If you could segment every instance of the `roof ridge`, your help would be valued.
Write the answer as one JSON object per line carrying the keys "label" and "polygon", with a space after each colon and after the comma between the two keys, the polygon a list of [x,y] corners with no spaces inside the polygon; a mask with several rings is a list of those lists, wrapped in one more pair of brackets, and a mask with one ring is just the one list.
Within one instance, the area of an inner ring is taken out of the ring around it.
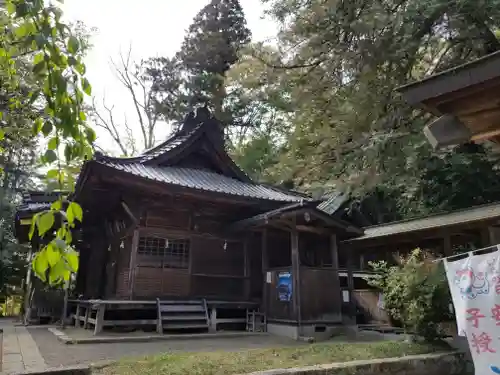
{"label": "roof ridge", "polygon": [[174,133],[169,137],[165,140],[159,144],[143,151],[139,156],[144,156],[149,155],[154,151],[158,149],[160,149],[167,145],[169,142],[173,141],[177,138],[183,137],[188,138],[198,130],[204,124],[202,123],[198,124],[198,125],[188,132],[184,134],[179,130]]}
{"label": "roof ridge", "polygon": [[[186,134],[182,134],[177,132],[158,145],[144,151],[140,154],[136,156],[128,157],[116,157],[102,154],[96,152],[94,159],[97,161],[101,161],[103,160],[121,163],[131,163],[136,162],[143,163],[152,159],[158,156],[158,153],[153,154],[154,151],[158,151],[161,153],[168,151],[175,148],[179,146],[190,138],[200,128],[202,124],[199,125]],[[168,150],[164,150],[168,145],[179,139],[183,141]]]}

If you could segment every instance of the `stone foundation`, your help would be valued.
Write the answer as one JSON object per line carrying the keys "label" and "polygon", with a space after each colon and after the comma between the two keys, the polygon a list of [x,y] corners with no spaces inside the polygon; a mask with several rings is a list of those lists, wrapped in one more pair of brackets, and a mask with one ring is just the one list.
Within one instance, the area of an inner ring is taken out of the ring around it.
{"label": "stone foundation", "polygon": [[291,338],[297,340],[301,338],[310,339],[317,341],[326,340],[337,335],[345,334],[349,327],[341,325],[315,324],[311,324],[299,326],[295,325],[285,324],[267,323],[267,332],[274,335]]}

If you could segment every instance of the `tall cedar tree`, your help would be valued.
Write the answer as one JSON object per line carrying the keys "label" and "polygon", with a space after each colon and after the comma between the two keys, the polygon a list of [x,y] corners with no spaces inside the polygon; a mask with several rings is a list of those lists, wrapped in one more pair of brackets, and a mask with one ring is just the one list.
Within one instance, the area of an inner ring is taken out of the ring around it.
{"label": "tall cedar tree", "polygon": [[227,72],[238,60],[238,55],[241,49],[250,41],[251,33],[247,26],[243,10],[238,0],[213,0],[201,10],[194,19],[193,23],[189,28],[178,56],[190,77],[187,87],[192,93],[191,106],[201,103],[208,103],[217,118],[226,123],[231,121],[230,115],[224,112],[224,102],[227,96],[224,80]]}

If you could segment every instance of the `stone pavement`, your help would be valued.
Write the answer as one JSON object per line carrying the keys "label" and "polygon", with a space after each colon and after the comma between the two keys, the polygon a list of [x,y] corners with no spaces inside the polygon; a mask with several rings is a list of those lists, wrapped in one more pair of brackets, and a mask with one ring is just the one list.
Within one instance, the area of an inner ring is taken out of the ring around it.
{"label": "stone pavement", "polygon": [[2,374],[9,374],[27,371],[39,371],[44,369],[47,367],[45,361],[40,353],[36,344],[32,337],[26,328],[22,326],[15,326],[12,324],[2,324],[3,336],[2,349],[3,353],[2,364]]}
{"label": "stone pavement", "polygon": [[64,366],[87,365],[133,357],[140,357],[162,353],[181,352],[202,352],[223,350],[229,352],[234,351],[275,347],[306,345],[307,344],[290,339],[273,336],[253,336],[237,338],[199,339],[185,339],[165,341],[145,342],[134,343],[130,342],[119,343],[85,344],[66,345],[60,342],[53,333],[49,332],[47,328],[30,328],[28,330],[35,341],[48,367],[52,368]]}

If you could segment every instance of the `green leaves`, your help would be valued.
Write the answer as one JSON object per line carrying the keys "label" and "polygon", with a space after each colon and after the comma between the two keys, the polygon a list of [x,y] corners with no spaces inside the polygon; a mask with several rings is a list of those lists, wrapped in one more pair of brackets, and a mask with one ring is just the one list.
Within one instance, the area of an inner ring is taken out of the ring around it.
{"label": "green leaves", "polygon": [[71,36],[68,41],[68,51],[73,54],[75,54],[78,52],[80,44],[78,40],[75,36]]}
{"label": "green leaves", "polygon": [[47,163],[51,163],[57,160],[57,155],[53,149],[47,149],[44,155],[44,161]]}
{"label": "green leaves", "polygon": [[54,244],[50,243],[46,248],[45,250],[46,254],[46,258],[49,266],[52,267],[56,265],[60,261],[61,257],[61,252],[60,252],[58,247],[54,246]]}
{"label": "green leaves", "polygon": [[52,211],[46,211],[39,216],[37,222],[36,220],[36,224],[38,227],[38,232],[41,237],[43,237],[53,226],[55,221],[54,212]]}
{"label": "green leaves", "polygon": [[70,280],[71,274],[77,272],[79,263],[79,257],[77,252],[72,248],[65,245],[62,247],[58,246],[55,241],[52,241],[39,252],[36,255],[32,264],[32,269],[38,277],[44,281],[48,281],[51,286],[61,286]]}
{"label": "green leaves", "polygon": [[[53,126],[51,122],[50,121],[46,121],[41,128],[41,130],[44,136],[46,136],[50,135],[53,129]],[[37,121],[37,127],[38,125],[39,121],[38,123]],[[42,119],[38,120],[41,121],[41,120]]]}
{"label": "green leaves", "polygon": [[45,281],[47,280],[46,273],[47,270],[49,266],[48,260],[45,252],[42,249],[42,251],[36,254],[32,263],[32,268],[35,273],[41,280]]}
{"label": "green leaves", "polygon": [[[56,4],[37,0],[7,0],[6,4],[7,12],[2,19],[2,25],[5,32],[0,36],[0,75],[2,83],[2,89],[10,95],[6,98],[5,108],[2,112],[2,128],[0,132],[0,142],[7,135],[11,139],[17,137],[23,117],[29,120],[33,139],[42,136],[46,137],[46,149],[41,151],[41,161],[45,164],[51,164],[58,160],[57,152],[62,144],[66,145],[64,152],[67,164],[72,166],[79,165],[84,155],[90,154],[91,144],[95,139],[95,134],[85,122],[86,116],[83,107],[84,94],[90,95],[92,90],[89,81],[84,77],[85,69],[82,59],[86,46],[85,39],[80,39],[78,33],[73,34],[69,26],[62,22],[62,13]],[[78,270],[78,253],[70,246],[73,239],[71,229],[83,219],[83,210],[76,202],[69,202],[67,208],[62,198],[51,204],[50,210],[37,214],[33,218],[29,233],[30,241],[35,235],[51,240],[44,248],[40,249],[33,260],[32,267],[37,276],[53,285],[58,285],[69,280],[72,273]],[[60,161],[57,169],[50,169],[47,173],[47,189],[56,186],[60,190],[75,185],[72,173],[66,171]],[[3,122],[10,124],[11,128],[4,127]],[[22,65],[18,63],[22,57]]]}
{"label": "green leaves", "polygon": [[83,91],[89,96],[91,95],[92,91],[92,90],[91,86],[89,82],[86,78],[82,78],[81,82],[82,88]]}
{"label": "green leaves", "polygon": [[384,295],[384,308],[392,318],[414,333],[420,335],[429,340],[434,340],[440,338],[440,331],[436,323],[450,318],[449,313],[450,296],[445,274],[442,267],[432,261],[433,257],[416,248],[409,256],[402,258],[400,265],[391,267],[385,262],[370,262],[370,266],[374,272],[378,273],[381,277],[366,279],[369,284],[379,289]]}
{"label": "green leaves", "polygon": [[75,202],[71,202],[68,207],[66,211],[66,213],[67,219],[69,223],[74,223],[75,219],[81,222],[83,219],[83,211],[80,205]]}
{"label": "green leaves", "polygon": [[48,149],[51,150],[56,150],[59,145],[59,139],[56,137],[55,137],[51,139],[48,144]]}

